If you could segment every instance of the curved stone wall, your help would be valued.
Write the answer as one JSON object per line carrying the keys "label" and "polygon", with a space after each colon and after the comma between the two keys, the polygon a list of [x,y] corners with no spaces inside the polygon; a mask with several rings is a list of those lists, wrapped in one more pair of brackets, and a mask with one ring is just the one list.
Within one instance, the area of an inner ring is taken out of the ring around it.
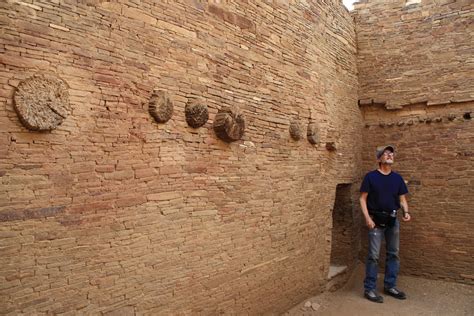
{"label": "curved stone wall", "polygon": [[[189,1],[142,1],[138,7],[131,1],[87,1],[83,4],[40,2],[7,2],[0,4],[2,26],[0,64],[0,242],[1,310],[8,313],[49,313],[196,314],[281,312],[324,288],[329,267],[331,216],[337,183],[349,183],[358,178],[361,117],[357,104],[354,26],[351,18],[338,0],[288,3],[284,1],[213,2]],[[21,81],[41,72],[59,77],[68,85],[70,112],[54,130],[39,133],[24,128],[14,109],[13,96]],[[222,141],[214,134],[213,121],[222,107],[237,107],[245,117],[245,134],[232,144]],[[158,124],[148,111],[153,91],[165,91],[173,107],[171,119]],[[314,145],[305,140],[293,141],[288,130],[296,116],[304,128],[310,121],[318,123],[318,143]],[[186,103],[197,99],[207,106],[209,119],[196,129],[187,125],[185,114]],[[336,142],[338,151],[327,151],[325,142]]]}

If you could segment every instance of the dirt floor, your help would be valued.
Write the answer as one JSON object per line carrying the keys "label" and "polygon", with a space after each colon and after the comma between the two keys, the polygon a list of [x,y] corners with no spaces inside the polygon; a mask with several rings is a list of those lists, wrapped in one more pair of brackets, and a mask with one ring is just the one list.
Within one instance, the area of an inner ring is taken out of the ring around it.
{"label": "dirt floor", "polygon": [[[391,315],[404,316],[425,315],[429,316],[474,315],[474,286],[460,284],[449,282],[431,280],[401,275],[398,281],[398,288],[404,291],[407,295],[407,300],[399,300],[383,294],[385,302],[381,304],[371,302],[363,297],[363,288],[364,268],[363,264],[359,264],[347,284],[341,289],[335,292],[327,292],[304,301],[283,315],[290,316],[315,315],[347,316],[364,315]],[[379,275],[378,289],[383,289],[383,275]]]}

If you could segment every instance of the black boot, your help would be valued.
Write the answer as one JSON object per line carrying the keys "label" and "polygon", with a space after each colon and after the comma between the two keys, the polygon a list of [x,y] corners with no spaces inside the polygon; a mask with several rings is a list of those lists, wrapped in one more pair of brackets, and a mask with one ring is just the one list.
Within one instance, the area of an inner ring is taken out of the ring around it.
{"label": "black boot", "polygon": [[374,290],[367,290],[364,292],[364,296],[369,300],[373,302],[379,303],[383,303],[383,297],[380,295]]}
{"label": "black boot", "polygon": [[402,300],[406,299],[406,294],[403,292],[394,287],[389,289],[385,288],[384,291],[384,293],[391,296],[396,298]]}

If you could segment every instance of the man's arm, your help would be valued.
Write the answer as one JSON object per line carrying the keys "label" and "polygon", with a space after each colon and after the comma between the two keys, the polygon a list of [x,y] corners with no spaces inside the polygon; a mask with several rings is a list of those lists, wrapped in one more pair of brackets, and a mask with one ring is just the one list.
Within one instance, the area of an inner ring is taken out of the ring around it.
{"label": "man's arm", "polygon": [[404,194],[402,195],[400,195],[400,203],[403,209],[403,215],[402,220],[406,222],[411,220],[411,217],[408,210],[408,204],[406,199],[406,195]]}
{"label": "man's arm", "polygon": [[369,215],[368,209],[367,206],[367,200],[368,192],[361,192],[360,199],[359,198],[361,208],[364,216],[365,218],[366,224],[369,229],[373,229],[375,227],[375,223],[374,222]]}

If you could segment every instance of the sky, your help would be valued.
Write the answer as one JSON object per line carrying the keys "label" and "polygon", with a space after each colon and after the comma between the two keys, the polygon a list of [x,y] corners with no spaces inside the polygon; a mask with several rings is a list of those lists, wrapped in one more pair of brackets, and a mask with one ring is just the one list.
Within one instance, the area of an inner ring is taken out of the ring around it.
{"label": "sky", "polygon": [[355,2],[358,2],[355,0],[343,0],[344,5],[350,10],[354,9],[353,8],[353,5],[351,5]]}

